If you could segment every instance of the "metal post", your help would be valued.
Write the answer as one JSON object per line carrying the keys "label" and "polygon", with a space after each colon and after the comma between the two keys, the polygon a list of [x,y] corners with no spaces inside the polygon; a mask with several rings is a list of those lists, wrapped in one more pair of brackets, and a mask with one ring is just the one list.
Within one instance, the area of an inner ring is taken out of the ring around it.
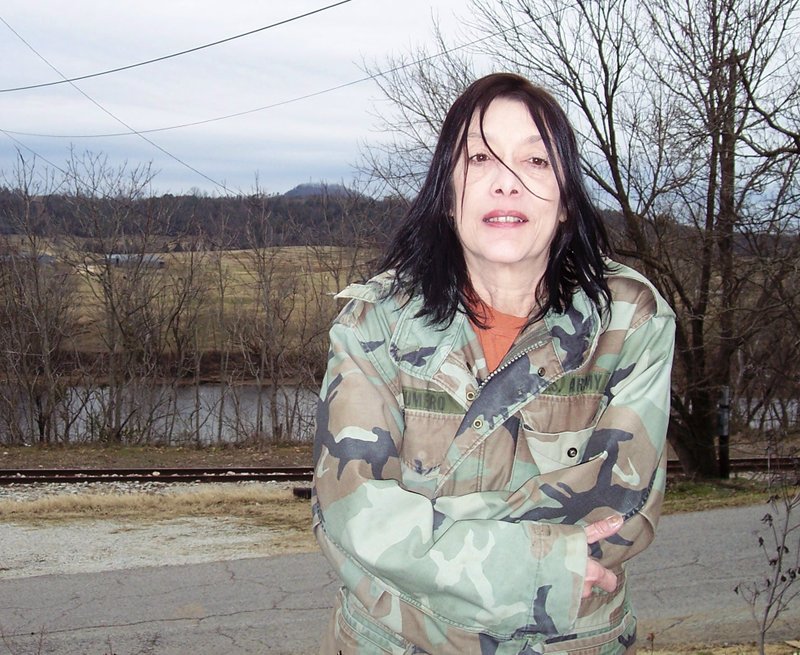
{"label": "metal post", "polygon": [[718,429],[719,445],[718,451],[719,473],[721,479],[728,479],[730,476],[730,455],[729,451],[730,425],[730,388],[724,385],[721,389],[720,401],[718,407]]}

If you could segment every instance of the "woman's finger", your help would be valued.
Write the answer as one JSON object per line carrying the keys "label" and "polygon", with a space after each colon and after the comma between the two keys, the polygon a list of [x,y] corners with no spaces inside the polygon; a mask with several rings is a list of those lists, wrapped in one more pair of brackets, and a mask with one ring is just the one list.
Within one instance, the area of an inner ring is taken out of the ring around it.
{"label": "woman's finger", "polygon": [[620,515],[615,515],[590,524],[584,528],[587,538],[588,543],[595,543],[600,540],[607,538],[618,532],[623,524],[623,519]]}

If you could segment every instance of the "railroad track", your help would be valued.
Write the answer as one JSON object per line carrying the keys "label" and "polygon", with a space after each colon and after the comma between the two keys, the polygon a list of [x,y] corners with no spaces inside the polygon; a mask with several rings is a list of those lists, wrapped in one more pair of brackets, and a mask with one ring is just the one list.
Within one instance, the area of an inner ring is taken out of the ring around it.
{"label": "railroad track", "polygon": [[[0,469],[0,485],[15,484],[104,482],[122,481],[175,483],[180,482],[235,482],[248,480],[259,481],[311,481],[313,468],[309,466],[288,467],[237,467],[215,468],[139,468],[117,469],[64,468],[56,469]],[[800,459],[789,457],[764,458],[753,457],[730,459],[730,472],[755,472],[800,470]],[[682,471],[679,462],[670,459],[667,469],[669,474],[678,474]]]}
{"label": "railroad track", "polygon": [[[745,458],[734,458],[730,459],[730,472],[757,472],[780,471],[800,471],[800,458],[794,457],[774,457],[770,458],[758,457],[749,457]],[[673,474],[679,474],[683,472],[681,465],[677,460],[668,460],[667,472]]]}
{"label": "railroad track", "polygon": [[311,481],[313,467],[307,466],[295,467],[237,467],[215,468],[149,468],[103,469],[78,468],[68,469],[0,469],[0,485],[15,484],[108,482],[118,481],[175,483],[180,482],[228,482],[251,481]]}

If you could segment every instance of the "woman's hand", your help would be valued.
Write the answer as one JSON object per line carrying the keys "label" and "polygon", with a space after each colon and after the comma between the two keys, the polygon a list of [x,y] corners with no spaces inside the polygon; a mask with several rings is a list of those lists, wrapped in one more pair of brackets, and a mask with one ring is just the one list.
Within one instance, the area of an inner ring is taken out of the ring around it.
{"label": "woman's hand", "polygon": [[[611,571],[592,558],[588,558],[582,598],[586,598],[591,595],[593,586],[597,586],[610,593],[617,587],[617,576]],[[587,543],[592,544],[616,534],[623,524],[622,516],[613,516],[588,525],[584,528],[587,539]]]}

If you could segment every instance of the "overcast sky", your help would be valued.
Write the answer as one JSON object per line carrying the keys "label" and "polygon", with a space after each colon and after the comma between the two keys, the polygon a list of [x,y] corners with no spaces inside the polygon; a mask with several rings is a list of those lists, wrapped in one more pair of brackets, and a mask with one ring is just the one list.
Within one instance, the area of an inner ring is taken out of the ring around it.
{"label": "overcast sky", "polygon": [[[269,193],[281,193],[305,181],[350,182],[361,143],[378,138],[370,108],[379,95],[375,82],[368,81],[286,105],[197,126],[145,133],[147,139],[201,173],[194,172],[135,134],[112,137],[87,136],[157,129],[216,118],[290,100],[363,78],[362,61],[384,62],[388,55],[405,53],[413,46],[431,42],[431,15],[438,15],[446,33],[457,39],[464,0],[351,0],[346,3],[293,22],[206,49],[137,68],[75,82],[79,90],[68,84],[0,93],[0,169],[8,180],[16,166],[17,150],[40,167],[64,167],[70,151],[106,154],[113,163],[151,163],[156,174],[153,192],[176,194],[196,189],[213,194],[225,193],[207,177],[235,192],[252,192],[257,176],[261,189]],[[86,75],[167,55],[239,34],[333,4],[338,0],[295,0],[291,3],[260,0],[35,0],[4,0],[0,8],[0,90],[56,81],[62,78],[43,59],[67,77]]]}

